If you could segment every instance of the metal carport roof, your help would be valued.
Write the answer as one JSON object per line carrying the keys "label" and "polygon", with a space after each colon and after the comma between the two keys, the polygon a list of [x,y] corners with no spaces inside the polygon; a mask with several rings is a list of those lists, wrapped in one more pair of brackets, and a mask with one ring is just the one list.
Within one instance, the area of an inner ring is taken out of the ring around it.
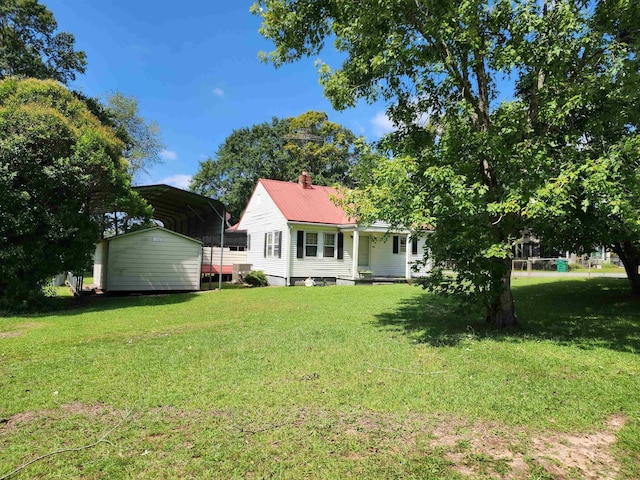
{"label": "metal carport roof", "polygon": [[153,218],[162,222],[165,228],[184,235],[203,241],[206,237],[210,238],[221,230],[222,223],[226,224],[226,208],[220,201],[164,184],[136,186],[134,190],[150,204],[154,210]]}

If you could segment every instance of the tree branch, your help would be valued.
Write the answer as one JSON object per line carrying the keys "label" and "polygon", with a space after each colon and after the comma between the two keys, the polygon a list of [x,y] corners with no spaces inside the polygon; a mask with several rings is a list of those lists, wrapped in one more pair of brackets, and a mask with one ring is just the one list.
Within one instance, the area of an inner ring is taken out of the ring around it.
{"label": "tree branch", "polygon": [[461,69],[455,60],[455,57],[449,46],[443,38],[434,34],[430,35],[424,31],[423,23],[428,21],[429,17],[428,12],[424,12],[417,0],[415,0],[416,9],[426,20],[422,21],[415,15],[414,11],[408,8],[403,9],[409,23],[425,40],[431,48],[441,53],[441,60],[451,75],[456,81],[458,85],[458,89],[463,97],[474,109],[474,116],[473,121],[477,122],[480,116],[480,112],[478,99],[474,97],[471,83],[466,68]]}

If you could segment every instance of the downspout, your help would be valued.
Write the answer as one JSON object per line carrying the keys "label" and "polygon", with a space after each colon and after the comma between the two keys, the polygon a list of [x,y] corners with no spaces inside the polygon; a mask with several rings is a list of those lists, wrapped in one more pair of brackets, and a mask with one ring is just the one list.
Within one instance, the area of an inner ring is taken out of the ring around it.
{"label": "downspout", "polygon": [[411,253],[412,244],[410,247],[411,235],[407,234],[406,240],[405,257],[405,278],[407,281],[411,280],[410,251]]}
{"label": "downspout", "polygon": [[286,286],[290,286],[291,276],[291,248],[292,230],[292,226],[290,223],[288,226],[288,246],[285,261],[285,274],[286,272],[285,278]]}

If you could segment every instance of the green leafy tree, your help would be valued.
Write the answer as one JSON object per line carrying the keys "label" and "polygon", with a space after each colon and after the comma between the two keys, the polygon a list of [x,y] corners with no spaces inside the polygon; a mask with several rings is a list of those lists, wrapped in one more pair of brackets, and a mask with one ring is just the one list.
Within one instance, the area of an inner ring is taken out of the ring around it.
{"label": "green leafy tree", "polygon": [[[298,164],[297,175],[302,171],[307,171],[312,174],[314,183],[321,185],[328,185],[337,184],[348,186],[353,186],[352,171],[359,160],[361,147],[360,142],[350,130],[334,122],[329,122],[326,112],[309,111],[289,120],[289,133],[285,137],[287,141],[285,148],[293,165]],[[288,179],[296,178],[296,174]]]}
{"label": "green leafy tree", "polygon": [[353,133],[338,124],[329,121],[326,114],[322,112],[309,111],[295,118],[277,119],[250,127],[234,130],[219,148],[215,159],[208,159],[200,163],[200,168],[191,182],[190,189],[198,193],[214,197],[225,203],[234,220],[239,218],[259,178],[265,178],[287,181],[295,180],[304,169],[313,176],[313,182],[320,185],[330,185],[336,183],[349,186],[353,185],[350,173],[358,161],[360,149],[359,142]]}
{"label": "green leafy tree", "polygon": [[[133,183],[138,183],[144,175],[148,175],[152,167],[161,163],[160,152],[164,147],[160,134],[160,129],[157,123],[144,119],[140,114],[137,99],[119,92],[115,92],[106,96],[106,101],[103,109],[104,113],[103,122],[114,128],[118,137],[123,141],[124,147],[122,154],[128,165],[128,172],[132,179]],[[120,202],[114,205],[114,211],[106,213],[102,216],[103,231],[105,236],[126,233],[134,229],[151,225],[148,219],[135,217],[136,208],[132,209],[127,202]]]}
{"label": "green leafy tree", "polygon": [[92,115],[85,104],[60,84],[53,81],[7,79],[0,81],[0,206],[0,298],[5,302],[14,303],[28,298],[39,290],[51,276],[66,270],[81,272],[89,266],[96,242],[100,239],[100,227],[93,214],[112,210],[114,204],[124,205],[141,216],[150,215],[150,208],[131,189],[126,163],[121,154],[123,145],[114,132]]}
{"label": "green leafy tree", "polygon": [[[278,66],[321,51],[329,38],[347,58],[338,70],[321,63],[320,74],[326,95],[338,109],[355,106],[359,99],[388,102],[388,114],[399,130],[384,143],[392,158],[381,159],[368,184],[351,196],[356,212],[366,219],[376,217],[420,230],[433,227],[433,234],[427,235],[428,254],[438,263],[446,262],[454,267],[458,275],[448,282],[436,268],[427,284],[432,290],[462,295],[483,302],[489,322],[501,328],[517,323],[510,285],[512,244],[525,226],[544,226],[542,219],[555,211],[561,219],[570,211],[561,207],[571,188],[557,183],[564,195],[544,194],[564,170],[590,175],[583,152],[604,136],[585,131],[585,127],[602,128],[608,123],[596,100],[627,73],[636,78],[637,15],[630,13],[632,2],[622,1],[459,0],[447,2],[435,0],[393,0],[353,2],[346,0],[262,0],[255,3],[252,10],[263,18],[261,33],[275,42],[275,50],[262,58]],[[634,116],[617,123],[632,137],[637,130]],[[604,23],[618,27],[626,20],[625,35],[612,34],[603,27]],[[606,149],[598,149],[590,160],[605,158]],[[604,198],[599,205],[603,212],[611,207]],[[635,98],[632,89],[626,87],[627,101]],[[593,176],[588,183],[604,186]]]}
{"label": "green leafy tree", "polygon": [[116,92],[106,96],[105,111],[109,119],[109,123],[115,128],[118,135],[125,143],[123,154],[129,165],[129,173],[134,181],[138,180],[141,175],[148,174],[152,167],[162,162],[159,155],[164,146],[160,134],[160,126],[155,122],[146,120],[140,115],[138,102],[135,97],[127,96],[120,92]]}
{"label": "green leafy tree", "polygon": [[637,55],[640,44],[640,4],[633,2],[602,1],[592,5],[590,21],[591,37],[582,50],[575,52],[575,61],[583,68],[553,90],[555,98],[574,107],[564,111],[563,122],[556,122],[553,147],[556,160],[553,176],[527,209],[535,229],[543,234],[546,242],[552,245],[588,253],[603,245],[617,254],[624,264],[633,294],[640,295],[640,276],[638,272],[640,261],[640,175],[640,139],[637,134],[640,118],[640,62]]}
{"label": "green leafy tree", "polygon": [[15,76],[45,79],[49,78],[65,83],[75,79],[76,73],[84,73],[86,65],[86,56],[84,52],[74,50],[75,39],[72,34],[64,32],[56,32],[57,24],[53,15],[47,8],[36,0],[3,0],[0,4],[0,78]]}

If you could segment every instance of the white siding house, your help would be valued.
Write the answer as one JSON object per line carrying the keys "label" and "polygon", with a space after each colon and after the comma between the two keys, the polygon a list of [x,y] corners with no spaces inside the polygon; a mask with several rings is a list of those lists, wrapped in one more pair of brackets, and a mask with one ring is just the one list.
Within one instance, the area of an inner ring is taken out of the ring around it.
{"label": "white siding house", "polygon": [[287,252],[291,245],[289,228],[287,220],[278,208],[264,186],[259,181],[249,201],[238,226],[238,230],[245,230],[247,234],[247,240],[246,263],[251,264],[253,270],[261,270],[266,274],[271,285],[286,285],[288,262]]}
{"label": "white siding house", "polygon": [[309,277],[313,278],[316,282],[324,280],[343,284],[352,284],[364,277],[391,277],[408,279],[425,274],[429,270],[424,268],[416,272],[410,267],[422,258],[424,240],[413,246],[409,231],[389,232],[389,225],[379,222],[369,226],[358,225],[353,219],[348,218],[343,210],[332,202],[332,197],[338,193],[334,188],[312,185],[309,175],[303,174],[297,183],[260,179],[257,184],[237,228],[247,232],[247,261],[254,270],[263,270],[272,285],[292,285]]}
{"label": "white siding house", "polygon": [[104,240],[97,246],[94,267],[94,282],[98,287],[107,292],[138,291],[194,291],[200,289],[202,254],[202,242],[160,227],[153,227]]}

